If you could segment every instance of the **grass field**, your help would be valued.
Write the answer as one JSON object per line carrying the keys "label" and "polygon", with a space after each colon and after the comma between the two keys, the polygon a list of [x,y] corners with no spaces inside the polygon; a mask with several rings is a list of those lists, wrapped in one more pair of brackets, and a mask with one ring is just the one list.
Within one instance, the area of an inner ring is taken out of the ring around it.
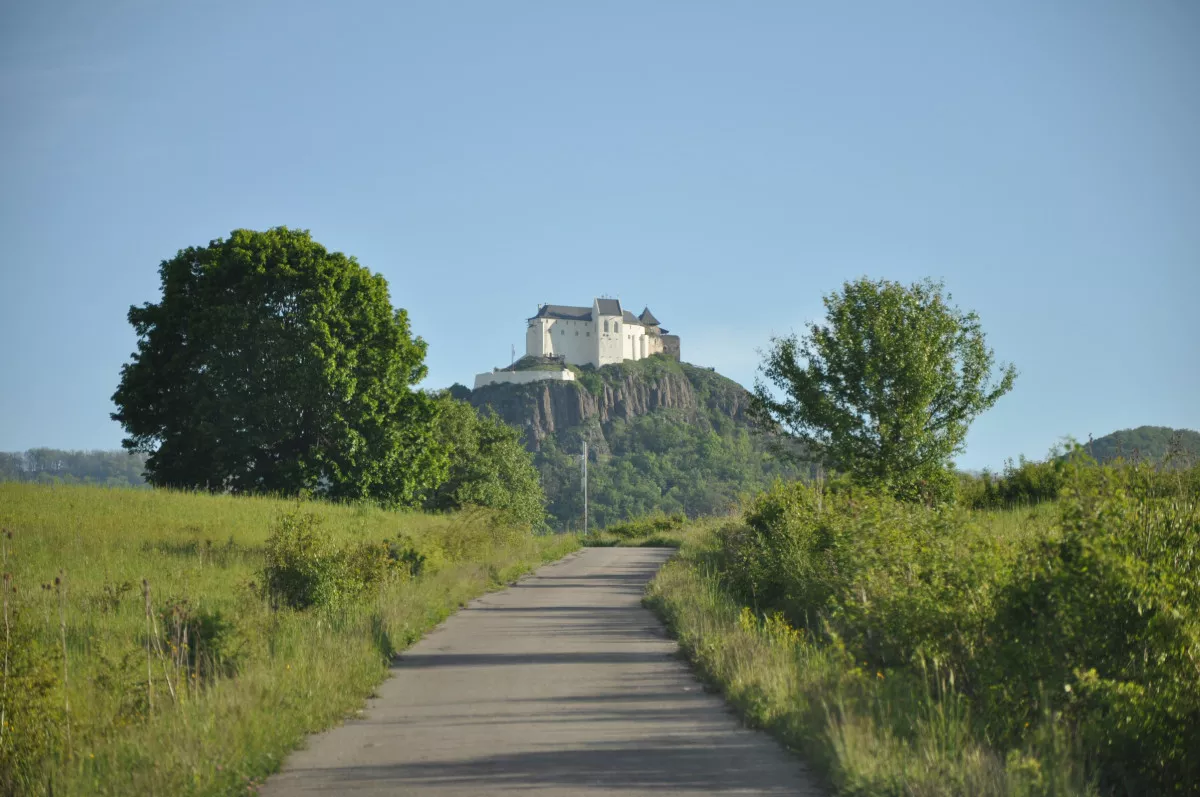
{"label": "grass field", "polygon": [[[484,513],[431,516],[310,502],[80,487],[54,487],[0,483],[0,528],[4,529],[3,569],[11,575],[5,603],[3,735],[0,739],[0,789],[13,793],[177,795],[244,794],[273,771],[306,734],[330,726],[357,709],[386,674],[389,658],[468,600],[578,546],[574,536],[536,536],[500,524]],[[305,513],[320,533],[340,546],[401,539],[424,563],[419,572],[325,607],[302,610],[272,607],[262,590],[263,550],[273,526]]]}

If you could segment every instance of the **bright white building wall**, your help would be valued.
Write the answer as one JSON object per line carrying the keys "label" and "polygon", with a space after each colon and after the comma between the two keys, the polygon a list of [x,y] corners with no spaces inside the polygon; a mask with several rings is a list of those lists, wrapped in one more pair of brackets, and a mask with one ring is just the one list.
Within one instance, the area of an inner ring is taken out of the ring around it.
{"label": "bright white building wall", "polygon": [[497,371],[479,374],[475,377],[474,389],[493,384],[525,384],[540,381],[575,381],[575,374],[566,368],[559,371],[543,371],[539,370],[519,371]]}
{"label": "bright white building wall", "polygon": [[620,315],[600,315],[598,301],[593,301],[592,316],[595,321],[540,317],[529,320],[526,335],[526,354],[535,357],[561,356],[569,364],[598,366],[630,360],[638,360],[663,352],[663,342],[659,336],[647,334],[645,325],[627,323]]}
{"label": "bright white building wall", "polygon": [[599,327],[598,334],[599,338],[598,365],[603,365],[621,362],[624,358],[623,340],[624,330],[619,316],[602,316],[599,320]]}
{"label": "bright white building wall", "polygon": [[568,363],[577,365],[596,364],[596,342],[592,322],[575,320],[542,318],[533,320],[527,333],[527,354],[540,357],[563,356]]}

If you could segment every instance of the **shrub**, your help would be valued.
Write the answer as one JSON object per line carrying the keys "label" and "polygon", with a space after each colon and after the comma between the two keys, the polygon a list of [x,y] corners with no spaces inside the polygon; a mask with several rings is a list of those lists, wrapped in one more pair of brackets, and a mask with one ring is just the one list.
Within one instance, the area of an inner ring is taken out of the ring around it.
{"label": "shrub", "polygon": [[296,609],[335,603],[348,586],[343,577],[343,563],[341,554],[333,545],[328,536],[319,532],[320,520],[315,514],[302,512],[298,510],[280,516],[266,542],[266,555],[262,573],[266,591],[273,600]]}
{"label": "shrub", "polygon": [[1011,580],[1000,593],[987,633],[989,643],[980,659],[981,700],[990,733],[1006,741],[1018,738],[1024,725],[1045,708],[1061,713],[1078,729],[1104,785],[1116,793],[1178,793],[1179,784],[1200,784],[1200,689],[1200,507],[1194,494],[1162,498],[1162,476],[1147,465],[1099,468],[1065,494],[1060,507],[1062,537],[1033,544],[1022,556]]}
{"label": "shrub", "polygon": [[955,681],[979,737],[1014,755],[1017,766],[1031,747],[1052,745],[1034,756],[1046,762],[1061,754],[1059,739],[1070,739],[1108,794],[1198,793],[1178,784],[1200,784],[1200,670],[1200,505],[1187,472],[1161,470],[1144,464],[1103,466],[1075,461],[1024,469],[1061,478],[1058,511],[1050,528],[1027,536],[985,533],[977,514],[962,509],[922,507],[852,490],[824,490],[799,484],[779,485],[750,503],[743,521],[720,532],[722,578],[734,593],[764,614],[776,611],[826,645],[844,650],[860,665],[895,675],[916,672],[928,660]]}
{"label": "shrub", "polygon": [[193,605],[187,600],[170,601],[160,612],[160,622],[170,647],[170,653],[176,667],[191,672],[201,679],[210,679],[217,676],[232,676],[237,673],[243,651],[241,641],[237,639],[236,625],[220,611]]}
{"label": "shrub", "polygon": [[687,516],[682,513],[674,513],[669,515],[661,513],[656,513],[633,519],[605,528],[604,532],[620,539],[631,539],[650,536],[656,534],[679,531],[683,528],[687,521]]}
{"label": "shrub", "polygon": [[333,605],[345,599],[379,587],[393,577],[410,578],[438,565],[445,557],[444,547],[452,547],[451,559],[482,555],[496,533],[503,537],[497,544],[511,543],[507,535],[520,534],[493,516],[494,523],[480,521],[481,512],[471,516],[478,522],[457,523],[442,535],[441,547],[427,541],[422,547],[402,532],[392,541],[361,541],[338,548],[320,531],[320,519],[311,514],[296,511],[280,516],[267,541],[266,558],[262,573],[266,594],[277,602],[295,609]]}

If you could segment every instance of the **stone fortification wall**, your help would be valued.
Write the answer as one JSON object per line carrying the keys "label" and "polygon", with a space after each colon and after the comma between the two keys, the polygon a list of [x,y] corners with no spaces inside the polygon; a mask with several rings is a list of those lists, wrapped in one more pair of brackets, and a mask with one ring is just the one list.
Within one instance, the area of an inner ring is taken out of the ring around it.
{"label": "stone fortification wall", "polygon": [[662,352],[676,361],[681,361],[680,337],[676,335],[661,335],[662,345]]}
{"label": "stone fortification wall", "polygon": [[476,375],[474,385],[475,389],[494,384],[527,384],[542,381],[567,382],[575,381],[575,374],[566,368],[560,371],[542,370],[508,371],[496,371]]}

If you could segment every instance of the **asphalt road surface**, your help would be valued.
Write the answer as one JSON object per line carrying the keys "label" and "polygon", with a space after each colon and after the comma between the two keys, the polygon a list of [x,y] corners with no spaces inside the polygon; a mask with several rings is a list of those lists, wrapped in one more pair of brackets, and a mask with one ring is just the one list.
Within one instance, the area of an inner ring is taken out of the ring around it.
{"label": "asphalt road surface", "polygon": [[670,554],[666,549],[594,548],[547,566],[509,589],[484,596],[457,613],[398,658],[391,674],[361,717],[310,739],[261,790],[270,797],[323,794],[463,796],[532,793],[544,797],[587,795],[822,795],[801,763],[763,733],[742,728],[720,697],[703,691],[654,616],[639,604],[645,585]]}

